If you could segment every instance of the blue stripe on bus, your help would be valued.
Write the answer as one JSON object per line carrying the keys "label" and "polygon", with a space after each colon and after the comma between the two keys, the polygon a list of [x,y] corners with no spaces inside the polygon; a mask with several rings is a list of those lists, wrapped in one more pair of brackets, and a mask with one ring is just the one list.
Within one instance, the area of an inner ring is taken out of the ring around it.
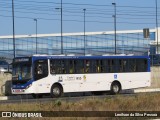
{"label": "blue stripe on bus", "polygon": [[[30,80],[24,84],[16,85],[13,84],[12,86],[12,90],[13,89],[24,89],[28,86],[34,82],[34,80]],[[15,87],[13,87],[13,86],[17,86]]]}
{"label": "blue stripe on bus", "polygon": [[131,58],[136,58],[134,59],[142,58],[149,59],[149,56],[33,56],[33,60],[35,60],[39,59],[37,60],[42,59],[121,59],[124,58],[122,59]]}

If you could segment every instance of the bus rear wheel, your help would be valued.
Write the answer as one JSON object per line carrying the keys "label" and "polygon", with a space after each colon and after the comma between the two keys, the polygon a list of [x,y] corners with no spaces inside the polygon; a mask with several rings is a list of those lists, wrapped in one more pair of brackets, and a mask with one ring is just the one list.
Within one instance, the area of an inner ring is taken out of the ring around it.
{"label": "bus rear wheel", "polygon": [[120,92],[121,88],[121,87],[120,83],[116,82],[113,82],[111,86],[111,94],[118,94]]}
{"label": "bus rear wheel", "polygon": [[57,98],[62,96],[63,92],[63,90],[61,86],[56,84],[52,86],[51,89],[51,97],[53,98]]}

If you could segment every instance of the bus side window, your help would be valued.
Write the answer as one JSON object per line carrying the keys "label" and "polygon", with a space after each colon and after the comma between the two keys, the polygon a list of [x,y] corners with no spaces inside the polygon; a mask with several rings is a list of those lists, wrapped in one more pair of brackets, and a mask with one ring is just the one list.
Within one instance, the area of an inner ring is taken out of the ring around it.
{"label": "bus side window", "polygon": [[66,65],[66,60],[58,60],[57,58],[56,63],[56,73],[59,74],[66,74],[67,71],[66,68],[67,70]]}
{"label": "bus side window", "polygon": [[57,74],[61,74],[61,64],[60,60],[56,60],[56,64],[57,68],[56,66],[56,72]]}
{"label": "bus side window", "polygon": [[102,73],[106,73],[107,71],[107,60],[106,59],[102,59],[101,62],[101,71]]}
{"label": "bus side window", "polygon": [[48,60],[38,60],[36,61],[35,62],[35,67],[34,74],[35,72],[34,76],[35,74],[35,79],[38,80],[48,76]]}
{"label": "bus side window", "polygon": [[118,60],[116,59],[111,59],[107,60],[108,62],[108,72],[111,73],[118,72]]}
{"label": "bus side window", "polygon": [[148,62],[145,58],[144,63],[144,72],[146,72],[148,67]]}
{"label": "bus side window", "polygon": [[85,73],[90,73],[90,61],[89,60],[85,60]]}
{"label": "bus side window", "polygon": [[117,68],[118,66],[118,72],[123,72],[123,60],[122,59],[118,59],[118,63]]}
{"label": "bus side window", "polygon": [[102,68],[101,64],[101,60],[96,60],[96,68],[97,66],[96,72],[99,73],[101,72],[101,66]]}
{"label": "bus side window", "polygon": [[109,73],[112,73],[113,71],[113,59],[109,59],[108,62],[108,69]]}
{"label": "bus side window", "polygon": [[90,60],[90,73],[95,73],[96,71],[96,69],[95,60]]}
{"label": "bus side window", "polygon": [[74,73],[74,64],[75,60],[69,60],[69,73],[72,74]]}
{"label": "bus side window", "polygon": [[61,63],[61,69],[63,74],[66,74],[66,70],[67,72],[66,67],[66,60],[62,60]]}
{"label": "bus side window", "polygon": [[50,60],[50,72],[51,74],[55,74],[56,72],[56,61],[54,60]]}
{"label": "bus side window", "polygon": [[137,59],[137,72],[146,72],[147,70],[147,60],[143,59],[139,59],[138,61]]}
{"label": "bus side window", "polygon": [[102,67],[101,69],[102,66],[100,65],[102,64],[100,60],[90,60],[90,73],[97,73],[101,72]]}
{"label": "bus side window", "polygon": [[112,71],[113,73],[117,72],[117,65],[116,64],[117,60],[115,59],[113,59],[112,62]]}
{"label": "bus side window", "polygon": [[128,60],[129,64],[128,63],[128,68],[129,72],[136,72],[136,60],[134,59]]}
{"label": "bus side window", "polygon": [[74,64],[75,62],[75,66],[76,70],[75,68],[75,73],[79,74],[84,73],[84,60],[75,60]]}
{"label": "bus side window", "polygon": [[96,62],[96,60],[92,60],[92,66],[91,64],[92,69],[92,73],[96,73],[97,69]]}
{"label": "bus side window", "polygon": [[128,72],[127,70],[128,68],[128,64],[127,66],[128,62],[127,64],[128,60],[127,59],[123,59],[122,65],[123,67],[123,72]]}

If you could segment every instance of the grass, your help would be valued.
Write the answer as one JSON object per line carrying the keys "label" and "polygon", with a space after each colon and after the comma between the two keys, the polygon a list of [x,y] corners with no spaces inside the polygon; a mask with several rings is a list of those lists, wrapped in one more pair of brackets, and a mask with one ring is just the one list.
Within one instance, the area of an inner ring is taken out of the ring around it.
{"label": "grass", "polygon": [[94,97],[89,99],[83,100],[79,100],[76,102],[69,102],[58,100],[50,102],[38,102],[38,101],[35,103],[26,103],[20,102],[22,103],[8,104],[0,104],[0,111],[6,110],[5,111],[11,110],[16,111],[14,110],[21,111],[61,111],[65,110],[72,111],[118,111],[141,111],[145,110],[154,111],[160,111],[160,93],[141,93],[141,94],[130,96],[126,96],[118,95],[115,97],[110,97],[112,98],[107,97],[103,99],[94,98]]}
{"label": "grass", "polygon": [[[114,97],[107,97],[103,99],[94,98],[94,97],[89,99],[74,101],[76,102],[69,102],[58,100],[50,102],[45,102],[27,103],[22,103],[24,102],[13,104],[0,104],[0,111],[54,111],[52,112],[57,111],[160,111],[160,93],[141,93],[141,94],[130,96],[126,96],[118,95]],[[71,118],[70,116],[70,119],[75,119],[73,120],[79,119],[75,117]],[[103,119],[101,118],[93,118],[96,119]],[[129,118],[122,118],[125,119],[131,119]],[[80,119],[84,119],[86,118],[82,118]],[[114,118],[112,119],[116,119],[118,118]]]}

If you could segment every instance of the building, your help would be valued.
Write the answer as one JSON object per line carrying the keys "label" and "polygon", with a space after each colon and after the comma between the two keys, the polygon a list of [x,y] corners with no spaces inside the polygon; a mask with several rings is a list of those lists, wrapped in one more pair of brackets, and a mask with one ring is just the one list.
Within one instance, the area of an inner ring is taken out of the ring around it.
{"label": "building", "polygon": [[[73,54],[78,55],[91,54],[95,55],[110,54],[114,54],[115,52],[115,32],[113,31],[105,31],[103,32],[86,32],[84,37],[84,33],[63,33],[63,54]],[[15,53],[16,57],[19,56],[29,56],[36,53],[36,42],[37,44],[37,53],[40,54],[52,54],[56,55],[57,54],[61,54],[61,34],[38,34],[37,37],[37,43],[36,40],[36,35],[34,34],[32,35],[15,35]],[[116,38],[116,48],[117,54],[130,54],[141,55],[148,54],[148,50],[149,51],[153,54],[157,53],[156,52],[157,46],[156,48],[157,42],[157,34],[156,29],[150,29],[150,38],[144,38],[143,33],[143,29],[141,30],[133,30],[117,31]],[[14,57],[13,53],[13,36],[11,35],[9,36],[0,36],[0,57],[4,57],[10,60]],[[160,27],[159,30],[159,35],[158,33],[160,39]],[[160,52],[160,48],[159,46],[159,50]]]}

